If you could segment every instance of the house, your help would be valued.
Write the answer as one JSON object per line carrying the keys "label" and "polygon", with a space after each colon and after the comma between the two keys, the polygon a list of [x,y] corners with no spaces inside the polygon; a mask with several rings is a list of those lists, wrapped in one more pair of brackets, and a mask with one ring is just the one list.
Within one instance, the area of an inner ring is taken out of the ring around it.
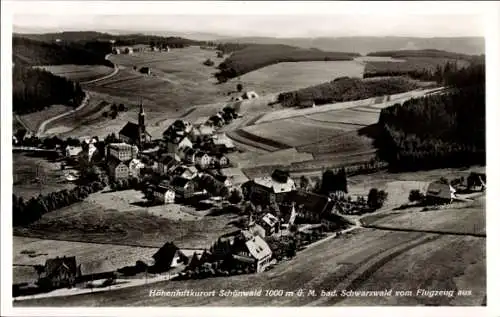
{"label": "house", "polygon": [[158,161],[158,172],[162,175],[166,175],[172,170],[176,167],[179,162],[174,156],[170,155],[163,155]]}
{"label": "house", "polygon": [[191,180],[198,176],[198,171],[195,166],[190,166],[180,165],[182,166],[178,166],[172,171],[172,175],[177,176]]}
{"label": "house", "polygon": [[185,178],[177,176],[172,180],[171,185],[175,191],[176,195],[176,197],[185,198],[183,199],[189,198],[193,196],[195,192],[195,183],[190,179]]}
{"label": "house", "polygon": [[146,166],[140,160],[136,159],[131,159],[128,166],[129,168],[129,176],[132,177],[139,178],[141,169],[142,169]]}
{"label": "house", "polygon": [[265,238],[266,236],[266,230],[259,224],[253,221],[252,220],[249,224],[248,230],[252,235],[257,236],[257,235],[261,237],[261,238]]}
{"label": "house", "polygon": [[173,136],[167,140],[167,147],[168,153],[174,154],[179,156],[180,158],[181,154],[181,149],[187,147],[192,148],[193,146],[192,142],[190,140],[187,136],[181,135],[177,135],[179,136]]}
{"label": "house", "polygon": [[279,232],[280,228],[280,222],[278,218],[272,214],[271,213],[267,213],[260,219],[259,223],[265,231],[265,235],[268,236],[272,235]]}
{"label": "house", "polygon": [[76,259],[73,255],[72,257],[58,257],[46,260],[45,265],[39,279],[38,284],[44,287],[51,288],[70,287],[74,286],[77,280],[81,274],[78,270]]}
{"label": "house", "polygon": [[154,267],[160,271],[166,271],[172,268],[178,267],[179,266],[188,264],[189,258],[174,244],[170,242],[166,242],[153,256],[155,262]]}
{"label": "house", "polygon": [[187,267],[189,269],[194,269],[198,267],[204,263],[201,261],[203,253],[199,254],[196,252],[195,251],[191,258]]}
{"label": "house", "polygon": [[245,183],[242,187],[244,195],[248,199],[257,204],[262,205],[268,205],[273,201],[279,203],[285,200],[288,193],[296,190],[295,182],[292,180],[287,172],[279,170],[275,170],[271,176],[256,178],[252,181]]}
{"label": "house", "polygon": [[272,258],[272,252],[269,246],[262,237],[257,235],[255,236],[249,232],[244,235],[244,239],[235,242],[234,251],[232,255],[234,262],[237,266],[250,267],[252,271],[258,273],[263,271],[271,264]]}
{"label": "house", "polygon": [[125,162],[118,159],[112,156],[108,160],[107,164],[108,166],[108,170],[110,178],[114,181],[118,181],[124,179],[128,179],[129,177],[129,169],[128,162]]}
{"label": "house", "polygon": [[201,151],[197,151],[194,156],[194,160],[195,164],[203,169],[205,169],[209,167],[211,162],[211,157],[206,153]]}
{"label": "house", "polygon": [[187,147],[180,148],[178,153],[178,157],[182,160],[186,161],[187,163],[191,164],[195,163],[195,156],[196,150],[192,149],[194,148],[189,147],[185,146]]}
{"label": "house", "polygon": [[211,158],[211,165],[214,166],[221,168],[225,168],[229,166],[229,161],[228,157],[220,153],[218,153]]}
{"label": "house", "polygon": [[133,54],[134,51],[133,48],[129,47],[125,47],[124,49],[124,53],[127,54]]}
{"label": "house", "polygon": [[185,136],[190,134],[193,128],[193,125],[188,121],[179,119],[175,121],[163,132],[163,137],[166,139],[180,135],[181,136]]}
{"label": "house", "polygon": [[[284,200],[286,204],[281,203],[280,209],[285,221],[292,224],[297,216],[305,217],[305,213],[314,214],[318,216],[319,218],[327,214],[332,213],[335,203],[332,199],[326,196],[303,190],[299,189],[288,193]],[[296,214],[292,219],[292,214]]]}
{"label": "house", "polygon": [[248,91],[244,93],[241,97],[244,99],[255,99],[259,97],[257,93],[254,91]]}
{"label": "house", "polygon": [[120,141],[131,144],[138,145],[141,150],[143,145],[151,141],[151,135],[146,131],[145,122],[145,112],[143,106],[141,102],[138,117],[138,124],[129,121],[119,132],[119,137]]}
{"label": "house", "polygon": [[112,53],[116,55],[120,54],[120,49],[118,48],[113,48],[112,51]]}
{"label": "house", "polygon": [[220,174],[227,177],[227,179],[231,182],[232,186],[239,186],[249,181],[248,177],[244,174],[240,168],[225,168],[220,170]]}
{"label": "house", "polygon": [[139,151],[137,146],[128,144],[123,142],[121,143],[110,143],[107,147],[107,157],[114,157],[119,160],[122,161],[126,161],[134,159],[136,159]]}
{"label": "house", "polygon": [[214,128],[208,125],[203,124],[201,125],[196,127],[192,129],[191,133],[191,137],[193,142],[201,142],[211,137],[213,134],[215,130]]}
{"label": "house", "polygon": [[451,203],[456,197],[455,193],[456,191],[452,186],[446,183],[439,181],[435,181],[430,183],[427,189],[426,198],[427,203],[434,204]]}
{"label": "house", "polygon": [[154,197],[156,201],[161,203],[164,204],[174,203],[175,201],[175,195],[176,197],[175,191],[172,187],[168,186],[165,186],[161,184],[157,186],[156,186],[153,192]]}
{"label": "house", "polygon": [[235,146],[232,140],[224,133],[220,133],[213,136],[213,142],[216,147],[219,146],[223,148],[227,151],[231,151],[235,149]]}
{"label": "house", "polygon": [[83,150],[81,146],[66,146],[65,151],[65,156],[68,158],[73,158],[79,155]]}

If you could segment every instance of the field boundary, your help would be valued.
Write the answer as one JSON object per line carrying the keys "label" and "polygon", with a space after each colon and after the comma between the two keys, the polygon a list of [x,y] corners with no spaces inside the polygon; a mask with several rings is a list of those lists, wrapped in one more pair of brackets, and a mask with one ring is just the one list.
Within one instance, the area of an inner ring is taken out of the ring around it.
{"label": "field boundary", "polygon": [[387,231],[411,232],[417,232],[433,234],[445,235],[468,236],[478,237],[482,238],[486,238],[486,233],[482,234],[483,233],[471,233],[451,231],[441,230],[430,230],[418,229],[404,228],[390,227],[378,225],[364,225],[363,223],[362,227],[364,228],[368,228]]}

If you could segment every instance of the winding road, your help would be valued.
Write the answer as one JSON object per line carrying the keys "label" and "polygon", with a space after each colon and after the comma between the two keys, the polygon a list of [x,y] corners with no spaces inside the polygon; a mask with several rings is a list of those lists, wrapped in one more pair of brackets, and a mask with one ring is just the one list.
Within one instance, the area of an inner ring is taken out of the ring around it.
{"label": "winding road", "polygon": [[[42,122],[39,127],[36,133],[38,137],[42,136],[45,131],[47,125],[59,119],[77,112],[84,108],[89,102],[89,95],[87,91],[85,91],[85,96],[80,105],[76,108],[48,119]],[[119,66],[113,63],[114,67],[113,72],[104,76],[92,80],[80,82],[81,85],[92,84],[108,79],[118,74],[119,70]],[[104,59],[109,60],[110,53]],[[18,121],[23,125],[24,125],[22,121],[18,117]]]}

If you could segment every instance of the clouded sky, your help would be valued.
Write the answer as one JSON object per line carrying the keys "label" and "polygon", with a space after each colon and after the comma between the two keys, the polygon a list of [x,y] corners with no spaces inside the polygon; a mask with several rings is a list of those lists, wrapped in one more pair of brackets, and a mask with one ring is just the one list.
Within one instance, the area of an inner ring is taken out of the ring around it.
{"label": "clouded sky", "polygon": [[[90,12],[101,12],[101,14],[90,14],[87,8],[72,6],[60,7],[58,11],[49,11],[43,14],[43,6],[33,14],[15,14],[13,20],[14,25],[19,28],[38,29],[42,32],[51,31],[76,30],[156,32],[161,31],[200,32],[215,33],[223,35],[296,37],[305,36],[419,36],[423,37],[444,36],[483,36],[484,23],[481,15],[473,13],[443,14],[442,11],[423,14],[425,11],[399,13],[388,10],[375,13],[359,10],[360,13],[340,14],[330,9],[327,14],[321,12],[300,14],[280,11],[280,15],[271,15],[272,9],[254,14],[255,10],[242,10],[215,14],[211,14],[214,10],[194,10],[196,15],[171,14],[167,6],[162,10],[156,10],[152,7],[148,15],[147,5],[141,6],[136,4],[137,10],[127,10],[122,14],[119,7],[127,5],[130,9],[130,2],[113,2],[114,10],[110,11],[108,6]],[[363,3],[358,5],[367,6]]]}

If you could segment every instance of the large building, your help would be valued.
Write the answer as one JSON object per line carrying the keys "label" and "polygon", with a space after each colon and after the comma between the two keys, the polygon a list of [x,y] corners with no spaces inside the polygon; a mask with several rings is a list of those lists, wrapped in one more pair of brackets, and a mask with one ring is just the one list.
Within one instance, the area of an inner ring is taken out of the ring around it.
{"label": "large building", "polygon": [[288,193],[295,191],[296,188],[295,183],[286,172],[279,170],[275,170],[271,176],[257,178],[244,184],[242,188],[246,198],[259,205],[268,205],[274,201],[279,203],[285,200]]}
{"label": "large building", "polygon": [[129,177],[129,166],[125,162],[118,159],[112,156],[108,160],[108,167],[109,175],[112,180],[117,181],[130,178]]}
{"label": "large building", "polygon": [[108,145],[107,150],[107,154],[108,158],[110,157],[114,157],[119,160],[121,161],[125,161],[130,160],[137,158],[138,153],[138,149],[137,146],[128,144],[126,143],[112,143]]}
{"label": "large building", "polygon": [[138,124],[129,121],[119,132],[119,137],[120,141],[131,144],[136,144],[141,150],[145,144],[151,141],[151,135],[146,131],[145,122],[145,112],[141,101],[140,110],[138,116]]}

